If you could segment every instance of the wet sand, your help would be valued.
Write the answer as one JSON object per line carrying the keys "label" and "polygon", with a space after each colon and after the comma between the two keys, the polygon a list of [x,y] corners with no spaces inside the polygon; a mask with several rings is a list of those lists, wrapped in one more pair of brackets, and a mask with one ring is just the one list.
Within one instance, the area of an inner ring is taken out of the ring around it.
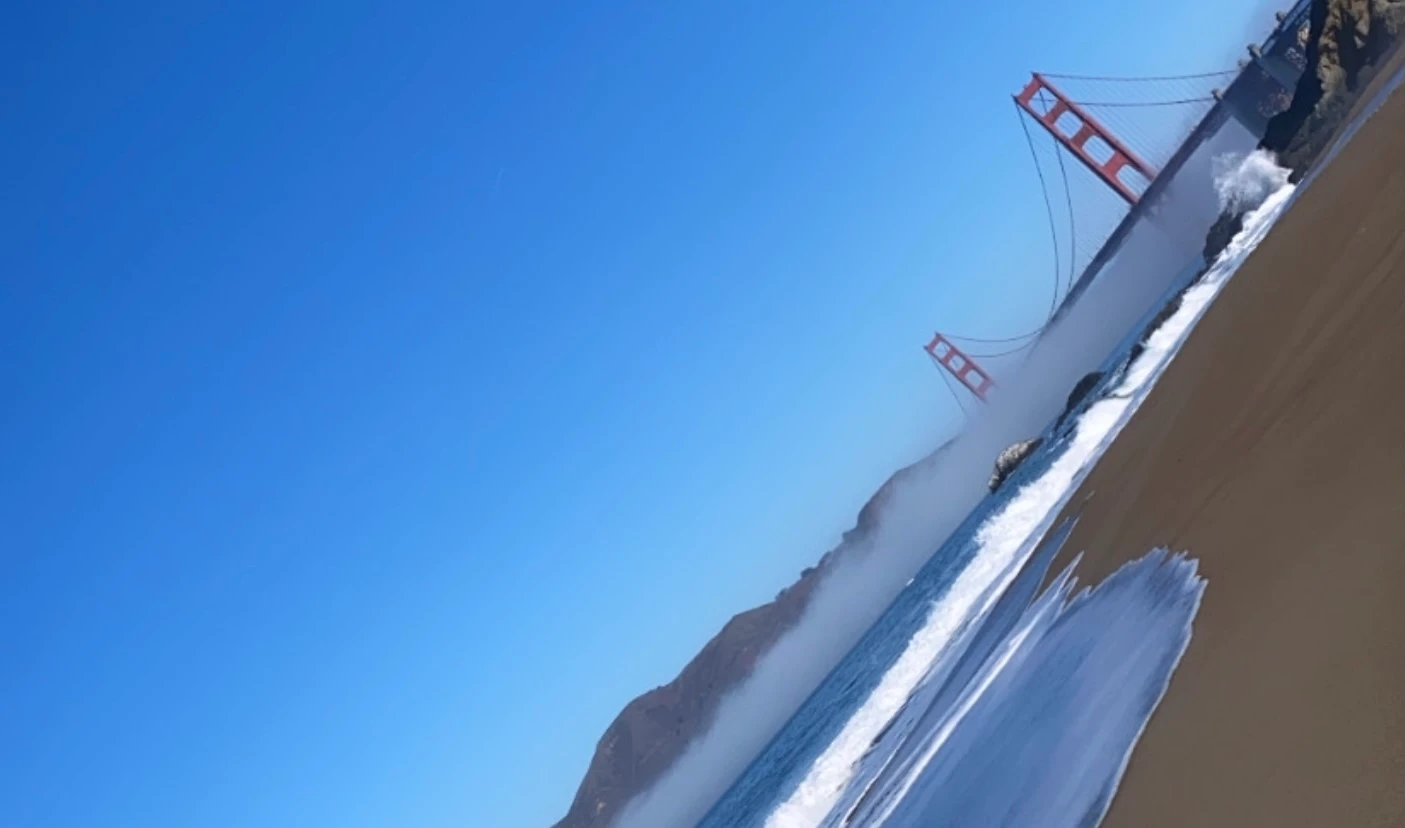
{"label": "wet sand", "polygon": [[1405,826],[1405,91],[1398,91],[1285,215],[1212,306],[1148,399],[1073,500],[1084,516],[1065,550],[1086,550],[1079,580],[1094,583],[1128,559],[1161,544],[1197,557],[1208,584],[1189,650],[1137,748],[1105,826]]}

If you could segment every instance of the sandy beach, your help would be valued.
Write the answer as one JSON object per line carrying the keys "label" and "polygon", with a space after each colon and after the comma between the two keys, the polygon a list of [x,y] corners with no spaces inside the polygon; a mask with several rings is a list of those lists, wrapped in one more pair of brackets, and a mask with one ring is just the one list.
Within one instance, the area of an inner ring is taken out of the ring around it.
{"label": "sandy beach", "polygon": [[1077,494],[1083,517],[1064,554],[1085,550],[1079,580],[1094,583],[1130,558],[1161,544],[1197,557],[1208,584],[1189,650],[1135,752],[1105,826],[1397,826],[1405,824],[1405,92],[1397,92],[1280,221],[1208,312],[1150,397]]}

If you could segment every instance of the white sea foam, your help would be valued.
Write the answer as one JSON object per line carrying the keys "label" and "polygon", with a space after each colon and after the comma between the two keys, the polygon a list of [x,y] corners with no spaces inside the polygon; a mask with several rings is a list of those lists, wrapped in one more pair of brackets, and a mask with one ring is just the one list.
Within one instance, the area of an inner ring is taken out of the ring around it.
{"label": "white sea foam", "polygon": [[[1109,396],[1090,407],[1079,419],[1067,448],[1040,477],[1026,484],[1003,508],[985,521],[977,531],[980,552],[954,582],[947,595],[933,606],[927,619],[903,653],[791,793],[766,819],[767,828],[809,828],[820,825],[834,810],[854,776],[857,763],[944,654],[956,631],[989,611],[1098,458],[1137,409],[1210,303],[1291,202],[1295,189],[1283,183],[1245,216],[1244,226],[1206,274],[1183,298],[1180,309],[1148,338],[1145,349]],[[926,757],[923,767],[936,755],[940,743]]]}
{"label": "white sea foam", "polygon": [[1245,155],[1224,154],[1214,160],[1214,182],[1221,211],[1241,212],[1257,208],[1272,194],[1288,183],[1290,171],[1278,165],[1275,155],[1267,150],[1257,149]]}

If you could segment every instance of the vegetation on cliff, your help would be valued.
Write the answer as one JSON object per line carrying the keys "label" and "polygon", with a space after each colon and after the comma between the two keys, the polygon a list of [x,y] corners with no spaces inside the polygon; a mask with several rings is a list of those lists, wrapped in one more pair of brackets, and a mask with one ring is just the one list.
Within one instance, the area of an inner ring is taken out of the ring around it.
{"label": "vegetation on cliff", "polygon": [[[1313,0],[1309,12],[1309,32],[1306,47],[1306,70],[1299,78],[1288,107],[1270,120],[1258,147],[1273,152],[1281,165],[1291,170],[1290,181],[1298,182],[1326,150],[1344,124],[1370,80],[1397,47],[1405,20],[1405,0]],[[1232,207],[1221,214],[1207,235],[1204,253],[1207,262],[1212,261],[1242,227],[1242,210]]]}
{"label": "vegetation on cliff", "polygon": [[1290,106],[1271,120],[1259,146],[1277,153],[1281,164],[1292,169],[1296,180],[1302,176],[1326,149],[1372,77],[1398,43],[1405,16],[1405,0],[1313,0],[1309,15],[1309,35],[1306,50],[1307,68],[1295,88]]}

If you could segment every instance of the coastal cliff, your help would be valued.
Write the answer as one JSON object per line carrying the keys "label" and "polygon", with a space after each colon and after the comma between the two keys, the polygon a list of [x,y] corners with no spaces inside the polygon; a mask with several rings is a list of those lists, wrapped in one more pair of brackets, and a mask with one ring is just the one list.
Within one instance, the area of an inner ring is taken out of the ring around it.
{"label": "coastal cliff", "polygon": [[1323,152],[1373,74],[1396,45],[1405,19],[1405,0],[1314,0],[1309,10],[1309,33],[1305,51],[1307,70],[1301,75],[1288,108],[1270,120],[1260,147],[1277,152],[1281,163],[1300,177]]}
{"label": "coastal cliff", "polygon": [[[1270,120],[1258,147],[1273,152],[1281,165],[1291,170],[1291,181],[1299,181],[1331,143],[1357,103],[1364,89],[1397,47],[1405,24],[1405,0],[1313,0],[1309,10],[1309,31],[1304,53],[1307,67],[1294,88],[1290,105]],[[1204,253],[1207,262],[1219,254],[1242,226],[1242,212],[1229,209],[1221,214],[1207,235]]]}

